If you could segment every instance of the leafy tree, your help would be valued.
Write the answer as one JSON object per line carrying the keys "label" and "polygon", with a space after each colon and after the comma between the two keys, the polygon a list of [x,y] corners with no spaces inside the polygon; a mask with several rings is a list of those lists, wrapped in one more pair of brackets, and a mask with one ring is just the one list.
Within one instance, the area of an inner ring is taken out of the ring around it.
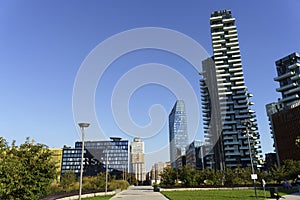
{"label": "leafy tree", "polygon": [[279,168],[276,164],[272,169],[271,171],[271,175],[274,181],[276,181],[276,183],[281,183],[281,181],[282,181],[286,178],[287,174],[286,168],[285,165],[283,165],[280,167]]}
{"label": "leafy tree", "polygon": [[72,171],[66,171],[61,178],[61,180],[60,184],[62,187],[64,191],[68,192],[72,190],[74,185],[76,182],[76,176],[74,172]]}
{"label": "leafy tree", "polygon": [[195,174],[196,176],[196,170],[192,169],[188,166],[184,166],[180,172],[180,179],[183,183],[184,185],[189,187],[193,186],[197,186],[198,185],[197,180]]}
{"label": "leafy tree", "polygon": [[292,160],[283,160],[286,171],[286,175],[285,179],[289,179],[291,180],[295,179],[300,172],[300,161]]}
{"label": "leafy tree", "polygon": [[167,167],[167,169],[166,167],[160,175],[161,177],[161,185],[166,186],[174,186],[175,184],[175,180],[177,179],[178,173],[177,175],[177,170],[171,167]]}
{"label": "leafy tree", "polygon": [[38,199],[47,194],[49,190],[51,183],[55,178],[56,172],[55,164],[51,158],[52,155],[50,151],[45,145],[41,144],[34,144],[31,142],[29,142],[29,138],[26,139],[25,143],[20,145],[19,147],[15,145],[14,141],[11,146],[8,145],[4,138],[0,137],[0,155],[1,153],[0,162],[0,199],[14,199],[33,200]]}

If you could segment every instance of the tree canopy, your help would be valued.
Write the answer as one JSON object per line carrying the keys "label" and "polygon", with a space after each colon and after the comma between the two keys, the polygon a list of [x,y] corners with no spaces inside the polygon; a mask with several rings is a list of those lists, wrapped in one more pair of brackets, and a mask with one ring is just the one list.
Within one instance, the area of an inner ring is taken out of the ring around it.
{"label": "tree canopy", "polygon": [[40,199],[40,198],[48,193],[51,182],[55,179],[56,175],[56,169],[54,161],[52,159],[52,154],[46,146],[42,144],[35,144],[29,141],[28,137],[25,142],[19,146],[15,145],[15,140],[10,147],[4,138],[0,137],[0,199],[15,200],[15,199],[30,200]]}

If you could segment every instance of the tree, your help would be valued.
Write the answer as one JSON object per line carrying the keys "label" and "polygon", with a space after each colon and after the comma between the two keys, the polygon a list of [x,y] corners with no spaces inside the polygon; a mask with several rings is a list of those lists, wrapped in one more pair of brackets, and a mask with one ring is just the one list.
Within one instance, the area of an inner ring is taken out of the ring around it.
{"label": "tree", "polygon": [[64,191],[68,192],[72,190],[74,185],[76,181],[76,176],[74,172],[72,171],[67,171],[63,174],[60,184]]}
{"label": "tree", "polygon": [[196,174],[196,170],[192,169],[188,166],[184,166],[180,172],[180,179],[183,183],[184,185],[189,187],[196,186],[198,185],[197,180]]}
{"label": "tree", "polygon": [[274,181],[276,181],[276,183],[280,183],[286,178],[287,174],[286,168],[285,165],[283,165],[280,167],[279,168],[276,164],[272,169],[271,171],[271,175]]}
{"label": "tree", "polygon": [[56,172],[55,164],[51,158],[52,155],[50,151],[45,145],[41,144],[33,144],[33,142],[29,142],[29,138],[26,139],[25,143],[20,145],[19,147],[15,145],[15,140],[10,147],[4,138],[0,137],[0,155],[1,153],[0,162],[0,199],[14,199],[33,200],[38,199],[47,194],[49,190],[51,183],[55,178]]}
{"label": "tree", "polygon": [[175,181],[177,178],[177,173],[176,169],[169,167],[167,167],[167,169],[166,167],[160,175],[161,177],[161,185],[166,186],[173,186],[175,185]]}

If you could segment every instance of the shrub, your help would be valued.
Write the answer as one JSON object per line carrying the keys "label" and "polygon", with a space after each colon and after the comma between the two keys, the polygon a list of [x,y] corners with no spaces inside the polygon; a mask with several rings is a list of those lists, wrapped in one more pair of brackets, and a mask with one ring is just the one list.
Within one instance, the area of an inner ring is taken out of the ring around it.
{"label": "shrub", "polygon": [[109,189],[112,190],[119,189],[123,190],[128,188],[129,187],[129,183],[125,180],[112,180],[109,184]]}

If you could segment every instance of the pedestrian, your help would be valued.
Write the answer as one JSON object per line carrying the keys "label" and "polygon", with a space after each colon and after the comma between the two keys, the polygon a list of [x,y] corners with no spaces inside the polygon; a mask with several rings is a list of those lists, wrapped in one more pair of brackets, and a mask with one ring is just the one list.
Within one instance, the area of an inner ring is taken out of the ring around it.
{"label": "pedestrian", "polygon": [[299,173],[295,181],[298,189],[298,192],[300,192],[300,175]]}

